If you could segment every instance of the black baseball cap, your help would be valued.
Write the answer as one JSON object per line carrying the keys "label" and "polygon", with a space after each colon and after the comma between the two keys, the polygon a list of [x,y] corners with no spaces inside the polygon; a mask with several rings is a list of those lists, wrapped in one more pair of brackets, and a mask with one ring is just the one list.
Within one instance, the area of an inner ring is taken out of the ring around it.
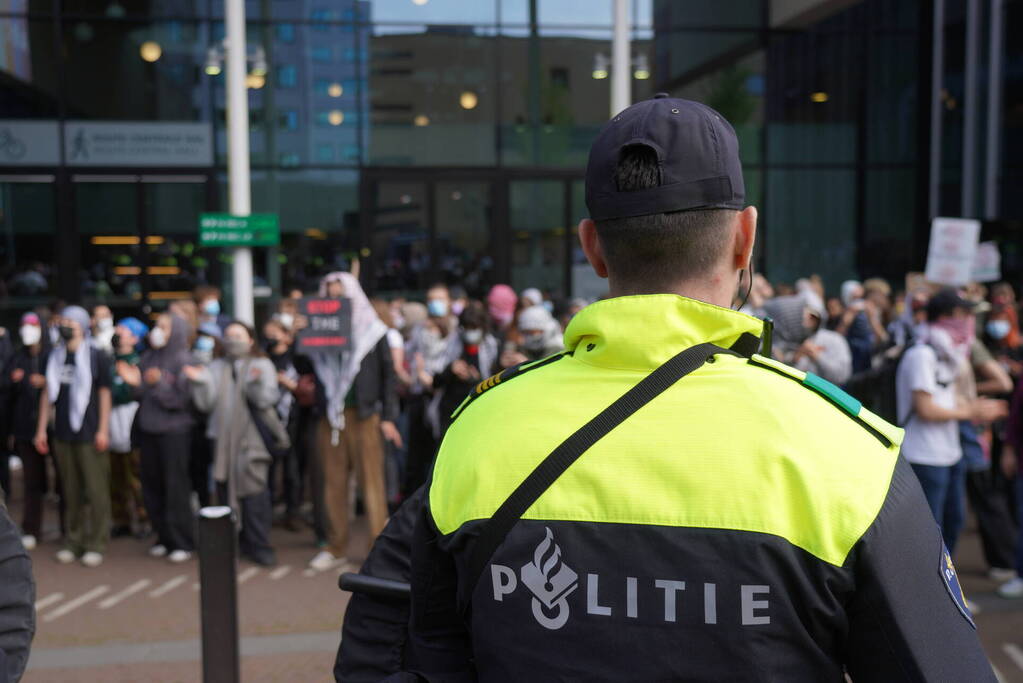
{"label": "black baseball cap", "polygon": [[[631,105],[603,126],[591,148],[586,174],[586,203],[593,221],[705,208],[744,209],[745,192],[736,134],[731,125],[713,109],[697,102],[672,97],[659,92],[654,98]],[[615,175],[622,150],[635,145],[647,146],[656,152],[661,171],[661,186],[653,188],[630,191],[618,191]]]}
{"label": "black baseball cap", "polygon": [[970,312],[975,312],[977,308],[977,303],[961,296],[956,289],[948,287],[940,290],[931,297],[926,306],[927,316],[928,321],[933,321],[943,316],[949,315],[960,309]]}

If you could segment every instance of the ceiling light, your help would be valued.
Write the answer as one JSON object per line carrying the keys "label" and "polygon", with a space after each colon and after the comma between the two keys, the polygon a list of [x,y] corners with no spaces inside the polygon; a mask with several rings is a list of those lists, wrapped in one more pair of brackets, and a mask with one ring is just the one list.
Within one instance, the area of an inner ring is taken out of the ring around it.
{"label": "ceiling light", "polygon": [[265,86],[266,79],[264,75],[250,74],[246,78],[246,86],[250,89],[260,89]]}
{"label": "ceiling light", "polygon": [[337,98],[342,96],[343,92],[343,88],[341,84],[336,82],[332,83],[328,86],[327,92],[330,97]]}
{"label": "ceiling light", "polygon": [[829,97],[828,93],[821,91],[811,93],[810,97],[811,101],[815,103],[824,103],[828,101]]}
{"label": "ceiling light", "polygon": [[145,41],[140,47],[140,56],[144,61],[152,63],[158,61],[162,55],[162,49],[158,42],[152,41]]}
{"label": "ceiling light", "polygon": [[344,120],[344,115],[342,111],[338,110],[333,110],[328,113],[328,122],[334,126],[338,126],[342,124]]}
{"label": "ceiling light", "polygon": [[418,127],[424,127],[430,125],[430,119],[425,114],[420,114],[415,116],[413,120],[414,125]]}
{"label": "ceiling light", "polygon": [[473,91],[465,91],[461,93],[459,100],[460,105],[463,109],[470,110],[474,109],[478,104],[478,97]]}

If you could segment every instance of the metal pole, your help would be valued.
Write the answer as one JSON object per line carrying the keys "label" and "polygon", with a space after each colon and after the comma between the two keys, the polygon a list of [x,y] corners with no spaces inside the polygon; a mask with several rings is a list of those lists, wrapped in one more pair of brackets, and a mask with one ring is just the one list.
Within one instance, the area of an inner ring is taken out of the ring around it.
{"label": "metal pole", "polygon": [[[249,154],[249,137],[247,87],[246,83],[247,67],[244,0],[225,0],[226,46],[226,74],[228,154],[229,208],[231,215],[248,216],[251,212]],[[250,248],[240,247],[233,251],[233,276],[234,318],[249,324],[254,324],[252,252]]]}
{"label": "metal pole", "polygon": [[939,214],[939,208],[942,154],[941,155],[942,135],[942,120],[944,104],[941,97],[943,81],[944,61],[944,0],[933,0],[932,52],[931,97],[930,154],[928,201],[928,222]]}
{"label": "metal pole", "polygon": [[988,97],[987,106],[984,205],[983,217],[989,220],[997,218],[999,201],[1001,124],[1004,31],[1003,26],[1003,0],[991,0],[990,12],[989,39]]}
{"label": "metal pole", "polygon": [[977,129],[978,89],[980,14],[980,0],[967,0],[964,99],[964,121],[962,159],[961,216],[972,217],[976,216],[976,175]]}
{"label": "metal pole", "polygon": [[201,598],[202,655],[203,681],[207,683],[236,683],[240,682],[236,563],[236,520],[231,508],[226,506],[204,507],[199,511],[198,532],[198,545]]}
{"label": "metal pole", "polygon": [[611,69],[611,106],[610,117],[615,116],[631,104],[631,84],[632,72],[630,48],[629,0],[614,0],[614,18]]}

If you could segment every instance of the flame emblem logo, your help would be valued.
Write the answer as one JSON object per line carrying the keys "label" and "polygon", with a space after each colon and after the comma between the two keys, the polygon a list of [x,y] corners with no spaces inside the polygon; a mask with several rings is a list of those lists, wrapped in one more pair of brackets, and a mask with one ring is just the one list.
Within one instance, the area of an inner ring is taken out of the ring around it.
{"label": "flame emblem logo", "polygon": [[546,535],[534,551],[533,561],[523,566],[520,573],[522,582],[532,593],[532,611],[539,624],[551,630],[560,629],[567,622],[569,615],[569,606],[566,598],[578,588],[578,575],[562,561],[562,552],[559,546],[555,543],[553,534],[550,529],[545,527]]}

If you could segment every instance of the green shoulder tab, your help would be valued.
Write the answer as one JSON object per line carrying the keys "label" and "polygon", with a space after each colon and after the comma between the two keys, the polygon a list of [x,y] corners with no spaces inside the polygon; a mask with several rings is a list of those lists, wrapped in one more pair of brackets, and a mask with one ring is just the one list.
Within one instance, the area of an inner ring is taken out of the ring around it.
{"label": "green shoulder tab", "polygon": [[897,447],[902,443],[903,432],[863,407],[861,402],[832,383],[812,373],[807,373],[788,366],[776,360],[755,355],[749,360],[751,364],[757,365],[778,373],[797,381],[803,386],[824,398],[845,413],[878,439],[886,448]]}
{"label": "green shoulder tab", "polygon": [[526,372],[541,367],[565,357],[568,352],[562,352],[537,361],[528,361],[501,371],[480,382],[469,394],[452,414],[452,420],[457,419],[474,400],[485,392]]}

